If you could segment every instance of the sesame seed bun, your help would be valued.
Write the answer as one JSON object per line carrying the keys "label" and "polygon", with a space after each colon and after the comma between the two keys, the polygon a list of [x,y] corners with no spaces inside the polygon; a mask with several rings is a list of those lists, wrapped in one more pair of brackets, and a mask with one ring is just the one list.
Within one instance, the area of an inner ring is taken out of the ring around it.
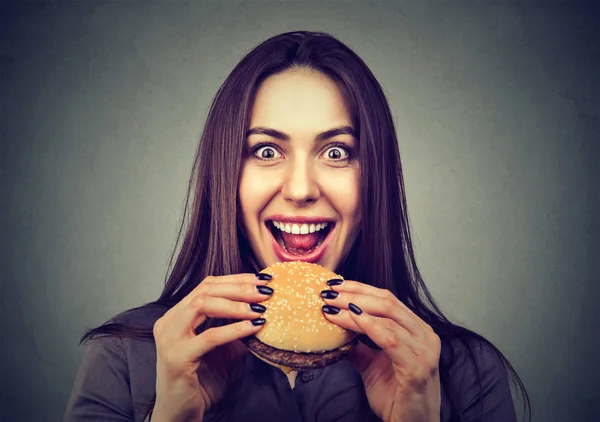
{"label": "sesame seed bun", "polygon": [[298,370],[322,367],[339,360],[348,352],[357,334],[328,321],[323,314],[322,307],[325,303],[319,292],[331,288],[325,283],[331,279],[343,277],[316,264],[297,261],[274,264],[260,272],[272,275],[269,285],[274,291],[270,298],[261,303],[268,308],[262,316],[267,320],[262,329],[254,336],[244,339],[246,346],[259,358],[285,370],[290,368]]}

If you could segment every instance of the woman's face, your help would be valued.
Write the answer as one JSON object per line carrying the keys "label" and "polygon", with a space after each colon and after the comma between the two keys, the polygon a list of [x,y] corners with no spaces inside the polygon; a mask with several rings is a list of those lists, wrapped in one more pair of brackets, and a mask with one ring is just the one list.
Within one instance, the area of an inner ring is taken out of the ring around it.
{"label": "woman's face", "polygon": [[266,267],[278,262],[296,260],[315,262],[334,271],[358,235],[361,214],[359,207],[359,185],[360,169],[355,138],[350,116],[341,94],[333,81],[319,72],[302,69],[281,73],[267,78],[259,88],[251,112],[250,127],[239,185],[239,196],[243,222],[252,248],[260,263]]}

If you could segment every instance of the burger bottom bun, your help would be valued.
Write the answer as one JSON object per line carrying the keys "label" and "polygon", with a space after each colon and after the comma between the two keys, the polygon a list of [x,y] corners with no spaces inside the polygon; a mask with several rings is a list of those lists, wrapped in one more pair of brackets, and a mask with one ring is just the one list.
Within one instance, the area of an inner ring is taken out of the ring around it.
{"label": "burger bottom bun", "polygon": [[358,340],[357,338],[345,345],[332,350],[318,353],[302,353],[278,349],[263,343],[254,336],[250,336],[241,340],[253,354],[262,360],[274,366],[279,367],[286,372],[290,370],[306,370],[324,367],[343,359]]}

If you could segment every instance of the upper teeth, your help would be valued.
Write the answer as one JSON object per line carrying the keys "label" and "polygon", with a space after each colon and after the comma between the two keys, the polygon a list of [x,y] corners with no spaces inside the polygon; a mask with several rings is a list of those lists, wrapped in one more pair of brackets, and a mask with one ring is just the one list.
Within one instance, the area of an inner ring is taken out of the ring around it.
{"label": "upper teeth", "polygon": [[328,224],[327,222],[316,224],[292,224],[274,221],[273,220],[273,225],[280,230],[285,232],[293,234],[304,234],[313,233],[322,229],[326,227]]}

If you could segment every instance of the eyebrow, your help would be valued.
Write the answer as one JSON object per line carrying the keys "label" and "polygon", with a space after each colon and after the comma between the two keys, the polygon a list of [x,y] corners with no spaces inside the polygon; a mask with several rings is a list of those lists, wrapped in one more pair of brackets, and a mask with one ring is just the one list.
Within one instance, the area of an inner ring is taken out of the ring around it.
{"label": "eyebrow", "polygon": [[[319,132],[315,137],[315,141],[320,142],[338,135],[350,135],[355,138],[355,133],[353,128],[349,126],[340,126],[323,132]],[[260,134],[269,136],[278,139],[282,141],[290,141],[290,136],[280,131],[271,128],[263,127],[256,127],[247,131],[246,136],[247,138],[251,135]]]}

